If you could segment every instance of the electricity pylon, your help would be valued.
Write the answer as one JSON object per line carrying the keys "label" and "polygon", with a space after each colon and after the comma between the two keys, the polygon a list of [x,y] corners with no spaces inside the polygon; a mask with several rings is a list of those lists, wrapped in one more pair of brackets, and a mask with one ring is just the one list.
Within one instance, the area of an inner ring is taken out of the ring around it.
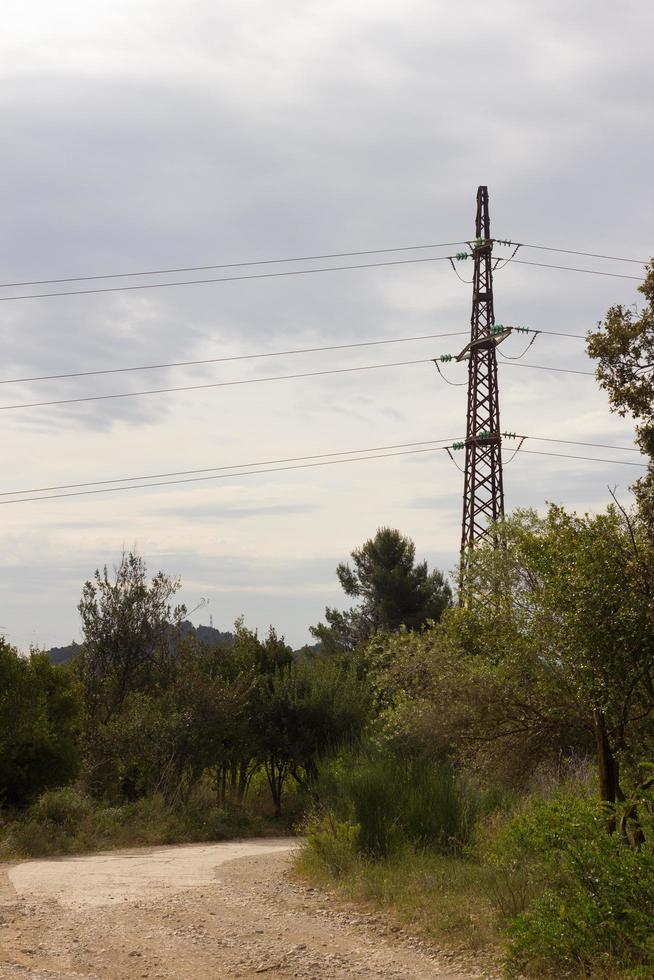
{"label": "electricity pylon", "polygon": [[458,356],[458,360],[469,359],[468,374],[468,400],[465,451],[465,472],[461,548],[461,583],[464,577],[467,553],[491,533],[492,524],[504,516],[504,501],[496,347],[511,331],[494,327],[492,256],[493,243],[491,237],[487,186],[479,186],[477,194],[475,241],[471,244],[474,267],[470,342]]}

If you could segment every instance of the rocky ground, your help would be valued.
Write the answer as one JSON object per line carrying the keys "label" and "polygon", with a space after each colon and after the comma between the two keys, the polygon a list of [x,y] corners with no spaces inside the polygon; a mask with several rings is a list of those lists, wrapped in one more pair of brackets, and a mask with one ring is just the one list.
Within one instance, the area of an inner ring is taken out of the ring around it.
{"label": "rocky ground", "polygon": [[346,908],[330,895],[298,883],[291,870],[294,840],[282,839],[142,849],[0,867],[0,978],[10,980],[197,980],[201,978],[356,978],[411,978],[415,980],[470,980],[491,975],[462,956],[431,947],[370,915]]}

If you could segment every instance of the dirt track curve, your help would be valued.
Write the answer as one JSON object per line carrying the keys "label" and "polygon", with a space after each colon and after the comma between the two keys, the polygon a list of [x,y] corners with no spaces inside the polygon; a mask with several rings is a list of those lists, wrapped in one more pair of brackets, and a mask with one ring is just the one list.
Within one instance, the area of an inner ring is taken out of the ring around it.
{"label": "dirt track curve", "polygon": [[368,915],[342,908],[327,894],[297,883],[289,872],[295,840],[277,839],[127,850],[89,856],[29,862],[0,867],[0,979],[15,980],[198,980],[202,978],[363,978],[463,980],[489,975],[465,962],[409,937]]}

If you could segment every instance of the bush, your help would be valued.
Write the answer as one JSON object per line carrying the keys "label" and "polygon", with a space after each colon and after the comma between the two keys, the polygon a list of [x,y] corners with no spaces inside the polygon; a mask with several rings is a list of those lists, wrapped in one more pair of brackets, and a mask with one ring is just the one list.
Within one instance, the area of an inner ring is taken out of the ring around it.
{"label": "bush", "polygon": [[651,924],[654,913],[654,847],[650,838],[639,850],[626,845],[618,835],[607,833],[607,810],[593,799],[562,790],[550,799],[532,798],[500,829],[487,854],[508,885],[517,885],[517,894],[522,894],[525,906],[506,923],[510,964],[518,970],[538,976],[615,976],[618,970],[646,969],[649,977],[654,969],[654,935]]}
{"label": "bush", "polygon": [[74,787],[66,787],[45,792],[30,809],[29,814],[39,822],[50,822],[58,827],[74,829],[90,814],[93,808],[93,802]]}
{"label": "bush", "polygon": [[469,841],[479,803],[478,795],[471,786],[456,776],[447,765],[399,760],[371,749],[358,755],[345,754],[320,769],[317,790],[321,809],[308,826],[310,846],[325,848],[325,836],[334,838],[333,847],[342,851],[346,838],[359,854],[373,858],[383,858],[407,844],[444,853],[460,850]]}
{"label": "bush", "polygon": [[339,878],[351,870],[357,860],[359,845],[360,827],[356,824],[334,821],[328,814],[321,817],[315,817],[308,821],[306,840],[309,849],[317,859],[319,868],[324,868],[332,877]]}
{"label": "bush", "polygon": [[94,802],[70,786],[63,789],[45,792],[23,815],[0,826],[0,859],[34,857],[87,852],[108,848],[226,840],[245,835],[262,835],[269,829],[264,820],[235,807],[217,807],[214,798],[200,786],[187,803],[168,804],[160,793],[120,806],[109,806]]}
{"label": "bush", "polygon": [[46,654],[35,652],[24,658],[0,636],[0,804],[11,809],[22,809],[46,789],[64,784],[75,778],[78,772],[80,759],[79,732],[80,701],[78,685],[71,671],[63,667],[51,665]]}

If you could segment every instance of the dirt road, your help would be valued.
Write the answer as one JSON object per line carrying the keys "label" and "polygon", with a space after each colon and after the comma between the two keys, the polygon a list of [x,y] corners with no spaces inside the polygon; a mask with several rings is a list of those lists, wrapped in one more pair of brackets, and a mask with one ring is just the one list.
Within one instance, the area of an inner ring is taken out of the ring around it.
{"label": "dirt road", "polygon": [[414,980],[467,980],[485,975],[454,957],[411,939],[367,915],[338,907],[331,896],[297,883],[289,871],[295,842],[291,839],[275,839],[143,849],[0,866],[0,978],[10,980],[199,980],[203,978],[358,978],[410,978]]}

